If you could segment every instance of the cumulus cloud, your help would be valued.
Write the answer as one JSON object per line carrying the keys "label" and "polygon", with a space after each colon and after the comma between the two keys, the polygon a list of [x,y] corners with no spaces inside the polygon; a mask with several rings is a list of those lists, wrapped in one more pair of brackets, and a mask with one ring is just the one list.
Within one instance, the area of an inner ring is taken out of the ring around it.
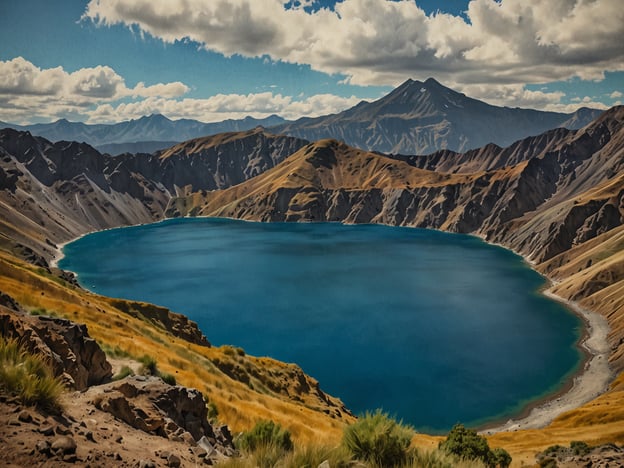
{"label": "cumulus cloud", "polygon": [[127,24],[168,43],[180,40],[192,40],[209,50],[229,56],[235,54],[309,65],[317,71],[345,74],[348,83],[395,85],[409,76],[422,79],[432,76],[454,86],[486,84],[507,85],[558,81],[577,76],[586,80],[601,80],[605,71],[624,71],[624,11],[619,0],[471,0],[465,17],[441,13],[427,15],[414,0],[346,0],[336,3],[334,11],[324,8],[312,11],[301,6],[309,6],[311,2],[286,2],[282,0],[171,0],[166,2],[149,0],[90,0],[83,17],[101,25]]}
{"label": "cumulus cloud", "polygon": [[123,78],[108,66],[98,66],[91,68],[84,68],[70,73],[59,67],[48,69],[41,69],[21,56],[7,61],[0,61],[0,114],[3,119],[13,122],[28,122],[34,118],[49,119],[70,116],[80,117],[96,105],[106,102],[114,102],[124,98],[142,98],[157,97],[172,98],[181,96],[188,92],[190,88],[181,82],[161,83],[148,86],[141,82],[133,88],[128,88]]}
{"label": "cumulus cloud", "polygon": [[220,94],[204,99],[187,98],[180,100],[151,97],[140,101],[128,103],[121,103],[116,106],[109,104],[103,104],[88,113],[89,117],[88,123],[104,123],[135,119],[155,113],[160,113],[172,119],[189,118],[205,122],[221,121],[229,118],[240,119],[250,115],[260,119],[273,114],[277,114],[288,119],[296,119],[303,116],[318,116],[341,111],[358,103],[359,99],[353,96],[346,98],[328,94],[315,95],[307,98],[295,99],[289,96],[265,92],[252,94]]}
{"label": "cumulus cloud", "polygon": [[610,98],[615,99],[619,98],[624,96],[624,95],[622,92],[618,91],[613,91],[609,96]]}
{"label": "cumulus cloud", "polygon": [[96,123],[109,123],[132,119],[155,113],[161,113],[173,119],[190,118],[206,122],[218,121],[230,118],[243,118],[250,115],[260,118],[275,114],[291,119],[307,116],[315,116],[338,112],[359,103],[359,99],[353,96],[347,97],[325,94],[295,98],[272,92],[244,94],[220,94],[204,99],[180,98],[191,89],[181,82],[161,83],[150,85],[140,82],[132,88],[126,86],[124,78],[107,66],[84,68],[68,74],[62,67],[42,69],[21,57],[6,61],[0,61],[0,119],[14,123],[30,123],[34,120],[54,120],[62,117]]}

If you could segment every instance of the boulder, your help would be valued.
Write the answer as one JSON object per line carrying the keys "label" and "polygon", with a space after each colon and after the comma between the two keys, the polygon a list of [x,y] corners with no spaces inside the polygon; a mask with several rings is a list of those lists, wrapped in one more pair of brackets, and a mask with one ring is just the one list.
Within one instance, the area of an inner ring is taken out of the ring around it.
{"label": "boulder", "polygon": [[207,406],[202,393],[198,390],[177,385],[173,386],[166,383],[157,377],[131,376],[118,382],[114,382],[89,389],[87,393],[98,409],[108,412],[120,420],[142,431],[177,441],[184,441],[192,445],[198,445],[211,454],[229,455],[235,453],[231,433],[225,425],[214,429],[208,421]]}
{"label": "boulder", "polygon": [[30,351],[47,357],[53,368],[55,375],[63,377],[68,387],[77,390],[83,390],[90,386],[109,381],[112,376],[112,368],[105,355],[95,340],[89,336],[86,325],[78,324],[66,319],[41,316],[31,316],[20,309],[18,305],[7,296],[3,294],[0,303],[7,306],[0,305],[0,329],[4,336],[17,339]]}

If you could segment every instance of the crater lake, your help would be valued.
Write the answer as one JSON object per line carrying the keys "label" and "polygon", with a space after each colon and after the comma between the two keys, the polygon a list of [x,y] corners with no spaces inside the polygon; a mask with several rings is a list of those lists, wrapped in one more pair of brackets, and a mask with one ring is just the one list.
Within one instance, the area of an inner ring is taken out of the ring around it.
{"label": "crater lake", "polygon": [[579,366],[583,357],[576,344],[582,332],[582,321],[562,305],[539,294],[546,281],[519,256],[503,248],[489,245],[476,237],[414,228],[328,223],[261,223],[202,218],[170,220],[153,224],[96,232],[66,245],[59,266],[77,273],[82,286],[104,295],[151,302],[184,314],[196,322],[213,345],[230,344],[244,348],[247,353],[299,364],[305,372],[318,379],[323,390],[339,398],[356,414],[380,408],[422,431],[445,432],[457,421],[473,426],[517,415],[527,404],[557,391]]}

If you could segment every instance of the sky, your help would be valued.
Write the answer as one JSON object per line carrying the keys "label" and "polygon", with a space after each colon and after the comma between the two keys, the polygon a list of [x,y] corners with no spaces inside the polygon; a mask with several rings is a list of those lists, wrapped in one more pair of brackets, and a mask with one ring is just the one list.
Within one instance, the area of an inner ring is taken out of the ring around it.
{"label": "sky", "polygon": [[409,78],[422,81],[432,77],[447,86],[490,104],[566,112],[582,107],[607,108],[624,102],[624,7],[622,0],[127,0],[0,0],[0,121],[21,124],[51,122],[62,118],[89,123],[112,123],[160,113],[172,119],[188,118],[208,122],[249,116],[260,118],[276,114],[288,119],[339,112],[364,100],[376,100]]}

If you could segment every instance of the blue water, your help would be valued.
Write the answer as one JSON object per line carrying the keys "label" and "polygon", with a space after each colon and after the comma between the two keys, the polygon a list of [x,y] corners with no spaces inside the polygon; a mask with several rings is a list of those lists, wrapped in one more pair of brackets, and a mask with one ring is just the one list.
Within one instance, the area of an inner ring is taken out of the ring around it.
{"label": "blue water", "polygon": [[446,431],[456,422],[475,425],[517,414],[527,403],[556,390],[579,364],[581,356],[576,344],[581,332],[581,321],[562,306],[537,293],[544,280],[512,252],[488,245],[475,237],[418,229],[369,225],[252,223],[220,219],[185,219],[95,233],[66,246],[60,267],[77,272],[82,285],[104,295],[154,302],[191,317],[214,345],[233,344],[254,355],[267,355],[283,361],[294,362],[320,381],[322,389],[342,399],[355,413],[381,408],[424,431]]}

